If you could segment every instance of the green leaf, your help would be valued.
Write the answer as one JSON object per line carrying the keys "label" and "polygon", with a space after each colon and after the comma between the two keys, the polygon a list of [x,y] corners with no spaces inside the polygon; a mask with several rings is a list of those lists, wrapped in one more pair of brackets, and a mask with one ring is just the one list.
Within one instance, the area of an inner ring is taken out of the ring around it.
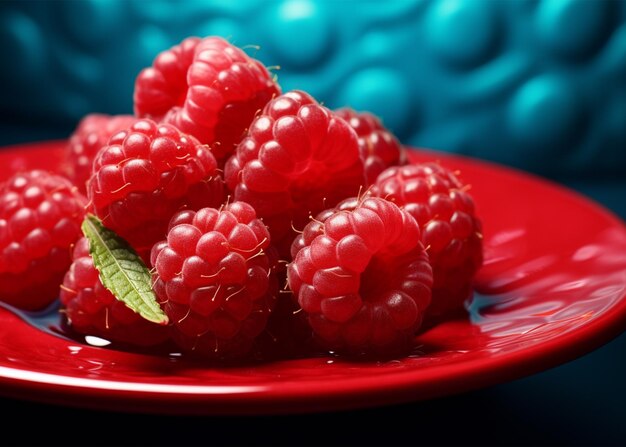
{"label": "green leaf", "polygon": [[164,325],[168,323],[168,318],[160,307],[152,288],[150,272],[142,260],[124,239],[111,230],[105,227],[97,217],[88,214],[82,223],[81,228],[85,236],[89,241],[90,253],[103,285],[120,301],[147,320]]}

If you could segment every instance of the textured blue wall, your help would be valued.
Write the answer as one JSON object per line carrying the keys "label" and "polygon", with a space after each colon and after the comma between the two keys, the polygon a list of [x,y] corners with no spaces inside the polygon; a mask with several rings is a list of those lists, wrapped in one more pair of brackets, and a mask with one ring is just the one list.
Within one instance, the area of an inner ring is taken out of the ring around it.
{"label": "textured blue wall", "polygon": [[83,115],[90,112],[129,113],[132,109],[132,92],[135,75],[160,51],[191,35],[222,35],[271,66],[279,65],[278,77],[283,89],[303,88],[331,107],[348,105],[378,113],[404,143],[486,158],[552,176],[626,176],[626,1],[586,0],[465,0],[325,1],[295,0],[273,1],[205,1],[84,0],[80,1],[0,1],[0,112],[5,143],[66,135]]}

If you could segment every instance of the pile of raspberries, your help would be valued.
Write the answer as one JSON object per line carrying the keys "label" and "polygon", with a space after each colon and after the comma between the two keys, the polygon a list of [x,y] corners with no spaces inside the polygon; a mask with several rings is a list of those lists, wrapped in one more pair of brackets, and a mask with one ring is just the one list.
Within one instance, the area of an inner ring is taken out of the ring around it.
{"label": "pile of raspberries", "polygon": [[[160,55],[135,78],[134,116],[85,115],[68,142],[65,162],[60,172],[34,171],[17,173],[0,187],[0,300],[24,310],[42,310],[58,299],[69,331],[108,339],[122,346],[147,348],[169,344],[191,355],[210,360],[241,359],[265,349],[275,350],[290,344],[301,352],[312,349],[354,357],[383,358],[410,354],[420,328],[459,312],[472,293],[472,281],[483,260],[481,226],[468,190],[457,174],[435,163],[407,164],[404,148],[376,116],[348,109],[329,110],[304,91],[282,92],[274,77],[263,64],[220,37],[188,38]],[[103,285],[79,226],[89,212],[130,244],[153,274],[153,290],[169,322],[163,326],[142,318]]]}

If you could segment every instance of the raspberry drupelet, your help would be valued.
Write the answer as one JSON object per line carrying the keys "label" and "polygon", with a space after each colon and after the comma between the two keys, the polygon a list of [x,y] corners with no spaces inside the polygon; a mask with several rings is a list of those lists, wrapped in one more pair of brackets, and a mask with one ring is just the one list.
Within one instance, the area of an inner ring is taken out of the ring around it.
{"label": "raspberry drupelet", "polygon": [[251,125],[247,135],[238,146],[236,152],[228,161],[225,168],[225,180],[235,199],[250,203],[268,226],[274,243],[283,257],[288,258],[291,243],[296,235],[294,228],[302,229],[308,222],[310,216],[335,205],[343,199],[356,195],[365,183],[363,163],[360,157],[356,133],[346,122],[302,91],[291,91],[271,101]]}
{"label": "raspberry drupelet", "polygon": [[60,293],[60,298],[69,325],[77,333],[96,336],[125,345],[144,347],[160,345],[169,339],[170,334],[169,327],[150,322],[126,306],[122,301],[117,300],[113,294],[103,286],[89,252],[89,241],[83,237],[77,243],[73,251],[73,261],[64,278]]}
{"label": "raspberry drupelet", "polygon": [[93,161],[99,150],[108,143],[110,137],[116,133],[129,127],[139,119],[130,115],[119,115],[113,116],[101,114],[89,114],[82,119],[71,136],[67,146],[65,162],[63,168],[69,180],[78,188],[81,193],[86,194],[86,184],[92,172]]}
{"label": "raspberry drupelet", "polygon": [[106,226],[122,237],[147,261],[153,244],[165,237],[169,220],[173,214],[182,209],[197,209],[208,206],[219,207],[224,201],[223,181],[218,172],[216,161],[208,147],[168,124],[157,124],[151,120],[145,119],[136,122],[129,128],[111,137],[109,144],[100,150],[94,162],[92,175],[88,183],[88,194],[91,208]]}
{"label": "raspberry drupelet", "polygon": [[391,166],[402,165],[406,163],[406,155],[404,149],[398,140],[382,123],[378,117],[368,112],[357,112],[350,108],[342,108],[335,111],[336,114],[345,120],[357,132],[360,153],[363,160],[367,183],[368,186],[374,183],[377,177],[382,171]]}
{"label": "raspberry drupelet", "polygon": [[472,294],[472,281],[482,262],[483,256],[481,223],[476,214],[473,200],[466,187],[452,171],[436,163],[423,164],[389,168],[380,175],[370,192],[375,196],[383,197],[394,202],[414,217],[422,229],[422,241],[428,252],[434,274],[433,297],[431,305],[428,310],[428,316],[440,317],[463,310],[464,303]]}
{"label": "raspberry drupelet", "polygon": [[349,199],[335,208],[320,213],[293,243],[294,261],[288,265],[288,282],[315,333],[326,349],[357,356],[384,357],[404,355],[412,348],[415,335],[421,324],[425,311],[431,300],[432,270],[420,239],[420,228],[412,217],[392,203],[380,198],[366,198],[365,200]]}
{"label": "raspberry drupelet", "polygon": [[278,293],[278,284],[272,270],[271,260],[264,250],[270,249],[270,236],[266,227],[257,217],[254,209],[246,203],[234,202],[221,209],[205,208],[198,211],[181,211],[172,218],[166,240],[155,244],[151,254],[151,261],[155,267],[154,288],[163,309],[174,326],[174,339],[183,350],[203,358],[217,360],[242,358],[252,347],[255,340],[265,327]]}
{"label": "raspberry drupelet", "polygon": [[141,71],[135,82],[134,103],[136,116],[165,121],[176,126],[184,132],[194,136],[203,143],[210,144],[218,162],[222,164],[242,138],[245,131],[254,117],[271,98],[280,94],[280,89],[262,63],[250,57],[242,50],[217,37],[200,38],[190,37],[175,46],[159,54],[155,59],[152,66]]}
{"label": "raspberry drupelet", "polygon": [[14,175],[0,187],[0,299],[16,307],[27,310],[39,310],[52,303],[58,297],[58,288],[66,271],[71,263],[71,246],[82,236],[80,226],[84,216],[86,200],[66,178],[40,170],[34,170]]}

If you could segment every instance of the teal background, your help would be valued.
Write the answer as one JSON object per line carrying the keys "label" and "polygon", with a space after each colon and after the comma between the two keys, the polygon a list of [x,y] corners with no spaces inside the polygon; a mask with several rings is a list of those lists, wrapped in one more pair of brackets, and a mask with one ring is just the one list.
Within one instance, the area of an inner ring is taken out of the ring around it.
{"label": "teal background", "polygon": [[[90,112],[131,113],[134,77],[160,52],[190,35],[221,35],[272,67],[283,89],[305,89],[332,108],[347,105],[378,114],[403,143],[482,158],[526,170],[570,186],[626,218],[626,0],[463,0],[319,1],[301,0],[235,1],[59,0],[55,1],[0,1],[0,146],[68,136],[82,116]],[[127,428],[150,422],[174,428],[170,435],[138,434],[136,438],[154,442],[226,442],[278,444],[296,443],[307,444],[492,444],[626,444],[625,406],[626,394],[626,334],[600,349],[574,362],[528,378],[447,399],[354,413],[363,423],[347,423],[343,413],[310,417],[229,419],[124,417],[108,413],[70,410],[0,399],[1,408],[11,408],[15,417],[51,424],[49,430],[33,431],[33,439],[50,440],[48,433],[65,429],[47,421],[54,415],[97,431],[97,420]],[[324,435],[323,427],[339,428],[339,440]],[[415,418],[410,427],[399,426],[397,420],[406,415]],[[104,443],[116,443],[113,433],[99,438]]]}
{"label": "teal background", "polygon": [[[377,113],[404,143],[485,158],[551,176],[622,177],[626,170],[626,1],[586,0],[459,0],[323,1],[297,0],[275,1],[207,1],[86,0],[78,1],[7,1],[0,3],[1,83],[0,111],[7,118],[2,129],[6,142],[66,134],[81,117],[89,112],[131,113],[133,82],[140,69],[149,65],[156,54],[190,35],[221,35],[270,66],[278,66],[278,79],[284,90],[305,89],[332,108],[347,105]],[[14,130],[16,124],[32,130],[32,134]]]}

